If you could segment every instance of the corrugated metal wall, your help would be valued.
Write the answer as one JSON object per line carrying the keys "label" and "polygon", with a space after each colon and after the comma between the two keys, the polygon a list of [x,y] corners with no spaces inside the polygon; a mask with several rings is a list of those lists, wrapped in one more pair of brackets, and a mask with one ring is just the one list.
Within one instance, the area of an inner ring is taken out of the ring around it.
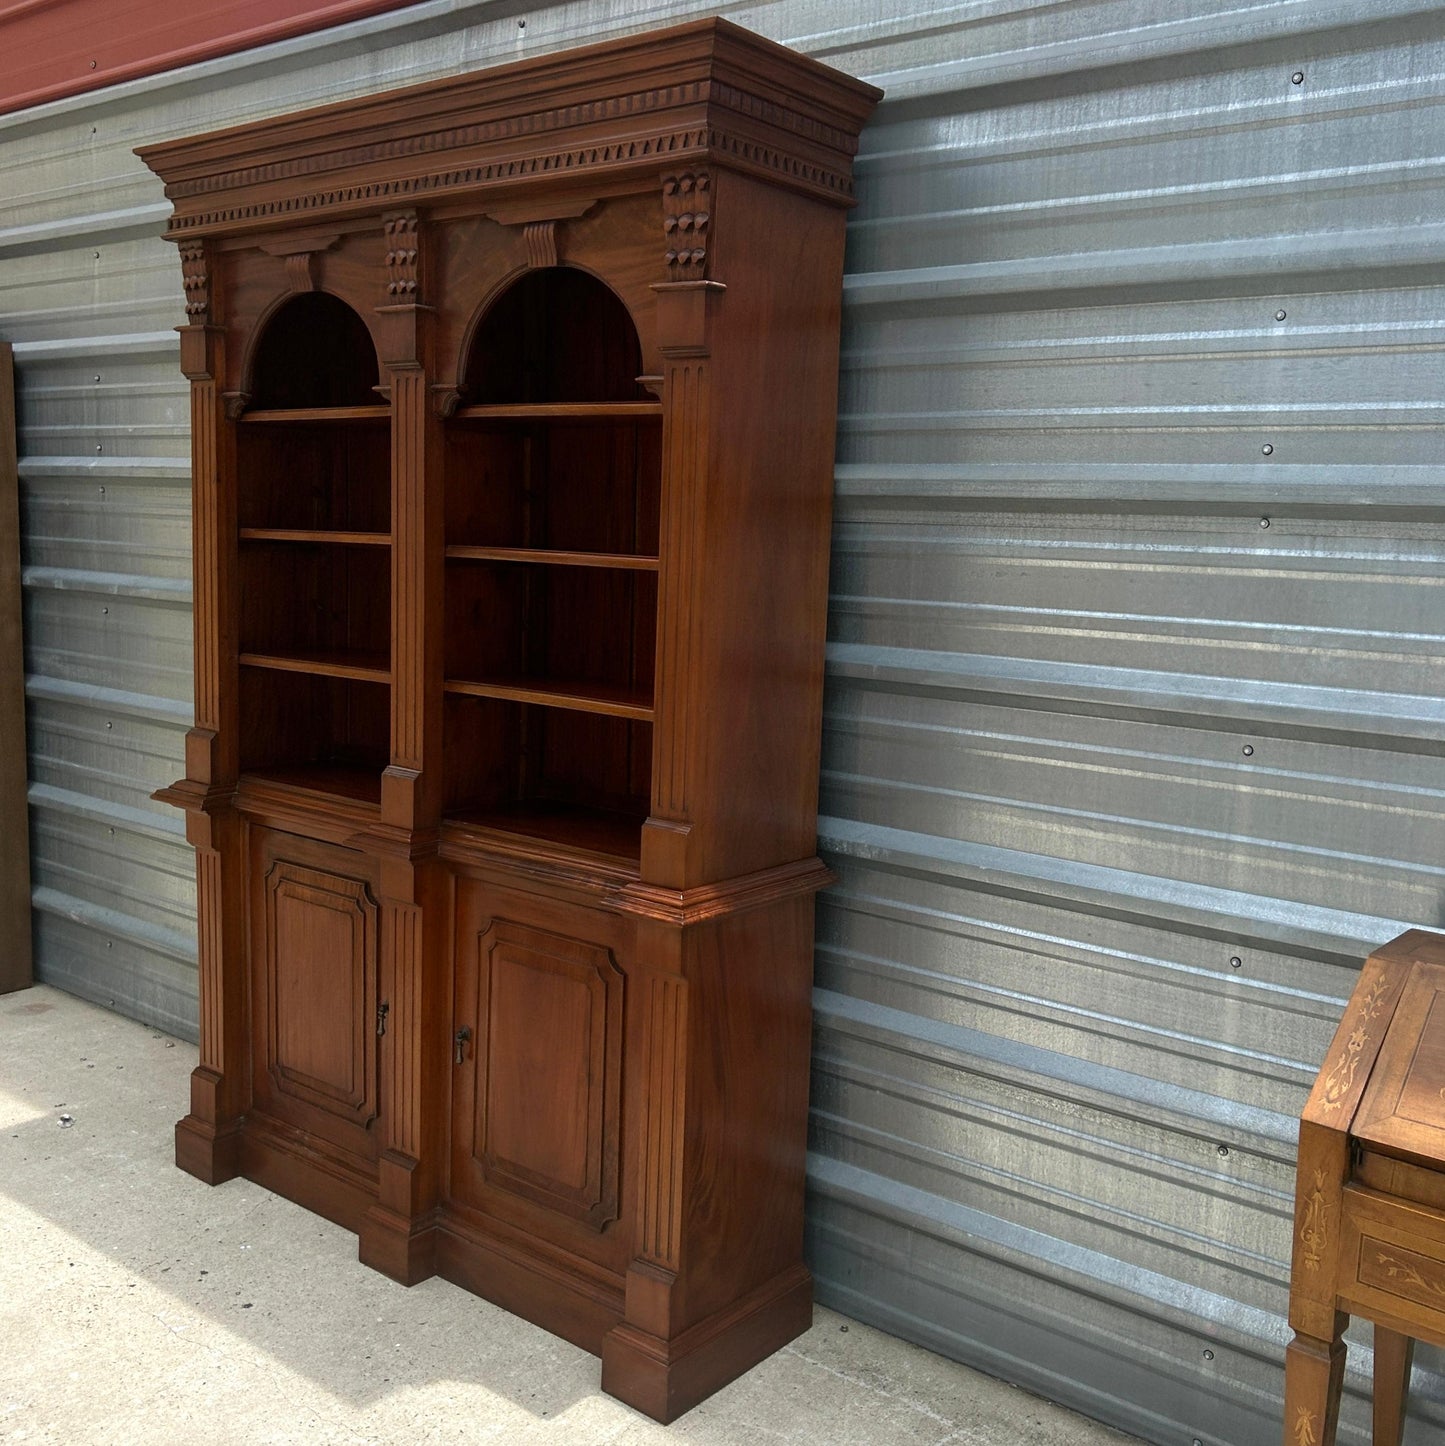
{"label": "corrugated metal wall", "polygon": [[[852,0],[722,7],[738,21],[888,87],[859,164],[861,202],[850,237],[822,841],[843,879],[821,906],[811,1247],[822,1299],[1163,1442],[1277,1442],[1294,1118],[1364,952],[1407,924],[1441,925],[1445,838],[1444,570],[1445,274],[1445,5],[1390,0],[972,0],[899,14]],[[687,3],[516,6],[436,0],[381,19],[0,120],[0,332],[19,343],[36,893],[42,977],[184,1034],[195,1027],[191,863],[176,820],[146,797],[178,773],[190,667],[186,405],[173,336],[181,293],[158,187],[129,153],[132,145],[716,9]],[[1413,1442],[1445,1423],[1445,1386],[1432,1353],[1418,1374]],[[1340,1439],[1368,1439],[1357,1395]]]}

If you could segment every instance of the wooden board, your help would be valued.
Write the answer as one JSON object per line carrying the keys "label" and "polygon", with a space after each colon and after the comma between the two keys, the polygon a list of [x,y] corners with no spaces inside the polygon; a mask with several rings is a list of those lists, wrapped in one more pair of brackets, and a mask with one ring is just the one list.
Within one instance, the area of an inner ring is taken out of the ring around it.
{"label": "wooden board", "polygon": [[1436,1169],[1445,1157],[1445,1000],[1445,964],[1416,961],[1407,976],[1393,1022],[1368,1081],[1351,1133],[1361,1142],[1384,1153],[1422,1162]]}
{"label": "wooden board", "polygon": [[24,988],[33,982],[31,925],[25,716],[20,574],[18,484],[15,433],[15,408],[12,347],[0,342],[0,994]]}

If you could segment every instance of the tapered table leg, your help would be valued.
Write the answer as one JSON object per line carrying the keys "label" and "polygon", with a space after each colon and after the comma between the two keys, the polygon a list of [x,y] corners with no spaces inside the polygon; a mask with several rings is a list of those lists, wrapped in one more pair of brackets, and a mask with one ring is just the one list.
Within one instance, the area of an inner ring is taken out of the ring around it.
{"label": "tapered table leg", "polygon": [[1336,1335],[1332,1341],[1316,1339],[1297,1332],[1286,1353],[1284,1446],[1334,1446],[1345,1360],[1345,1348],[1341,1333],[1347,1317],[1339,1315]]}
{"label": "tapered table leg", "polygon": [[1399,1446],[1403,1433],[1407,1395],[1415,1341],[1411,1337],[1376,1324],[1374,1331],[1373,1446]]}

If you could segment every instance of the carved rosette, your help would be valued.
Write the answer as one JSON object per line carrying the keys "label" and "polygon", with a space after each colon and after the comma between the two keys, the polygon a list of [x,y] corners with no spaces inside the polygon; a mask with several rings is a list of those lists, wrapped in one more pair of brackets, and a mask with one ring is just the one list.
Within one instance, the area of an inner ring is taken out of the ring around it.
{"label": "carved rosette", "polygon": [[387,301],[394,306],[417,302],[419,285],[418,266],[418,217],[414,211],[391,214],[383,218],[384,233],[387,247],[386,262],[388,277],[386,288]]}
{"label": "carved rosette", "polygon": [[699,171],[666,176],[663,180],[664,226],[666,249],[664,258],[666,279],[673,282],[705,280],[707,275],[707,239],[710,222],[710,178],[707,172]]}
{"label": "carved rosette", "polygon": [[188,324],[204,325],[210,322],[210,281],[208,259],[205,244],[200,241],[187,241],[180,245],[185,312]]}

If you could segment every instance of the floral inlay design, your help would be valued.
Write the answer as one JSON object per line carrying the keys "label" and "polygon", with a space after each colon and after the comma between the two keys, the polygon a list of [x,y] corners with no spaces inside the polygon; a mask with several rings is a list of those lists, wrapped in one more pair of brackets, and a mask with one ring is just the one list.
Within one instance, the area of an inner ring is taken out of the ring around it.
{"label": "floral inlay design", "polygon": [[1438,1276],[1426,1276],[1413,1266],[1392,1256],[1376,1251],[1376,1263],[1383,1268],[1388,1277],[1405,1285],[1424,1290],[1437,1297],[1445,1299],[1445,1280]]}
{"label": "floral inlay design", "polygon": [[1321,1107],[1327,1111],[1337,1110],[1350,1092],[1355,1081],[1363,1051],[1369,1039],[1369,1027],[1379,1013],[1389,990],[1389,979],[1382,973],[1374,981],[1361,1002],[1361,1010],[1354,1028],[1347,1039],[1344,1052],[1325,1076]]}
{"label": "floral inlay design", "polygon": [[1323,1169],[1316,1169],[1313,1176],[1312,1188],[1300,1229],[1301,1261],[1306,1269],[1316,1272],[1320,1268],[1328,1238],[1326,1219],[1325,1176]]}
{"label": "floral inlay design", "polygon": [[1318,1418],[1307,1407],[1298,1407],[1293,1430],[1294,1446],[1319,1446],[1320,1439]]}

